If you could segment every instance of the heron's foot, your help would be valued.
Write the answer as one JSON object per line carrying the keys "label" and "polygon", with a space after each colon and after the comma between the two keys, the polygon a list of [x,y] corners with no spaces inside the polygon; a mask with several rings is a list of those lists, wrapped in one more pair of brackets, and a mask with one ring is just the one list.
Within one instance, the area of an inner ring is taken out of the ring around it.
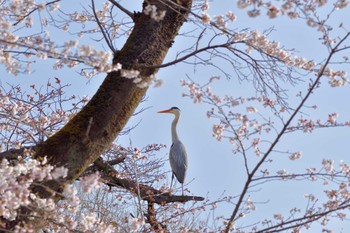
{"label": "heron's foot", "polygon": [[169,188],[169,196],[173,196],[173,191],[175,191],[171,188]]}

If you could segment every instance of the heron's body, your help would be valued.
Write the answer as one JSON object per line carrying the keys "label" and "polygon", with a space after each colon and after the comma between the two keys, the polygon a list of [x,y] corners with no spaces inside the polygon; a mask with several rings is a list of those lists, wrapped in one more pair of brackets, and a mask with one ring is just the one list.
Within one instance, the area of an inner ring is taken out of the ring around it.
{"label": "heron's body", "polygon": [[181,141],[176,141],[175,143],[174,141],[170,149],[169,155],[169,159],[172,170],[178,181],[182,184],[183,184],[186,176],[187,166],[187,156],[185,148]]}
{"label": "heron's body", "polygon": [[180,115],[180,110],[176,107],[171,107],[173,108],[166,110],[158,112],[161,113],[171,113],[175,115],[175,117],[172,123],[171,127],[172,143],[169,154],[169,159],[172,170],[172,174],[171,187],[172,185],[173,179],[174,175],[175,175],[177,179],[182,185],[182,195],[183,193],[183,184],[185,180],[188,165],[187,156],[186,150],[183,144],[179,139],[176,128]]}

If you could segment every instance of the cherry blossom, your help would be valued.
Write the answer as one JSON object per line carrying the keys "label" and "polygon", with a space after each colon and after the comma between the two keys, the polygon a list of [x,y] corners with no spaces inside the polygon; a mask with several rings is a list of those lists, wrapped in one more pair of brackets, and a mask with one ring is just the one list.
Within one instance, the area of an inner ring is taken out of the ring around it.
{"label": "cherry blossom", "polygon": [[153,19],[158,22],[162,20],[165,16],[166,12],[164,11],[157,11],[157,7],[154,5],[150,5],[149,3],[144,9],[143,13],[150,16]]}
{"label": "cherry blossom", "polygon": [[334,162],[333,160],[323,159],[322,162],[323,167],[327,173],[331,173],[333,172],[333,168]]}
{"label": "cherry blossom", "polygon": [[301,158],[302,156],[302,154],[299,150],[298,152],[292,153],[289,157],[290,160],[297,160]]}
{"label": "cherry blossom", "polygon": [[202,23],[205,24],[209,24],[211,20],[211,17],[206,13],[202,13],[201,19],[202,17]]}
{"label": "cherry blossom", "polygon": [[[15,165],[11,165],[6,159],[3,159],[0,165],[0,171],[2,178],[0,185],[0,192],[2,197],[0,203],[0,217],[10,220],[13,220],[17,217],[18,211],[21,207],[29,207],[34,211],[32,215],[39,217],[47,221],[47,229],[53,228],[64,231],[77,229],[94,230],[97,232],[114,232],[115,228],[103,222],[92,213],[82,217],[82,221],[78,222],[72,221],[71,217],[61,210],[69,210],[72,215],[77,212],[79,208],[79,199],[76,191],[73,185],[67,185],[62,194],[67,197],[65,200],[56,204],[52,199],[44,199],[40,198],[30,190],[32,184],[45,180],[58,179],[67,175],[67,168],[54,168],[46,163],[48,162],[45,159],[41,162],[28,157],[25,162],[20,162]],[[97,188],[96,177],[99,175],[93,174],[91,179],[84,179],[85,186],[84,191],[89,191],[93,188]],[[63,224],[57,226],[55,221]],[[25,231],[26,228],[16,227]],[[27,229],[31,231],[30,224]]]}
{"label": "cherry blossom", "polygon": [[132,218],[131,221],[131,228],[132,232],[137,232],[144,224],[145,226],[145,222],[144,219],[134,218]]}
{"label": "cherry blossom", "polygon": [[226,22],[224,17],[220,15],[218,16],[214,16],[215,22],[215,23],[219,28],[224,29],[226,28]]}
{"label": "cherry blossom", "polygon": [[231,11],[229,11],[226,13],[226,17],[232,22],[236,21],[236,17],[237,18],[235,14]]}
{"label": "cherry blossom", "polygon": [[256,207],[253,202],[249,199],[246,201],[247,208],[250,210],[255,211],[256,209]]}
{"label": "cherry blossom", "polygon": [[83,177],[80,181],[80,186],[81,186],[84,193],[89,193],[93,188],[97,188],[101,185],[100,184],[99,180],[101,176],[99,176],[101,175],[97,172],[87,176]]}
{"label": "cherry blossom", "polygon": [[222,138],[222,135],[224,131],[225,127],[221,125],[213,125],[213,137],[215,137],[219,142]]}

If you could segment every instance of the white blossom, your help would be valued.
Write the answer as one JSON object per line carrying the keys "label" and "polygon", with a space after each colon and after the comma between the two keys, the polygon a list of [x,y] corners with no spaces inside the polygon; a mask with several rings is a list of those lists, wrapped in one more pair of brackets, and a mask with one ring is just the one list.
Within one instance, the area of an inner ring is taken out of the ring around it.
{"label": "white blossom", "polygon": [[154,5],[149,4],[144,8],[143,13],[150,16],[153,19],[158,22],[162,20],[163,20],[164,16],[165,18],[166,11],[158,11],[156,6]]}
{"label": "white blossom", "polygon": [[99,172],[96,172],[90,175],[84,177],[80,179],[80,185],[85,193],[89,193],[94,188],[98,188],[101,184],[99,180],[101,176],[100,176]]}

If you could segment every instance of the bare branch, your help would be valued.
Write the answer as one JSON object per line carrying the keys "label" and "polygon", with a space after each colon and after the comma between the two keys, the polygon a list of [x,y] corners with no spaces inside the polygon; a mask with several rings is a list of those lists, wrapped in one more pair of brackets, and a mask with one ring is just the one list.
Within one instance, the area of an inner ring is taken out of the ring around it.
{"label": "bare branch", "polygon": [[125,8],[120,4],[116,1],[114,0],[109,0],[109,1],[123,12],[128,15],[128,16],[134,20],[134,14],[130,12],[130,11]]}
{"label": "bare branch", "polygon": [[154,68],[162,68],[177,64],[178,63],[183,61],[197,54],[210,50],[218,48],[227,48],[234,43],[226,43],[222,44],[216,45],[204,47],[200,49],[196,49],[196,50],[182,57],[170,62],[162,64],[162,65],[154,66],[150,67],[152,66],[142,65],[144,66]]}
{"label": "bare branch", "polygon": [[116,53],[116,50],[113,45],[111,40],[107,34],[106,33],[104,27],[99,20],[99,19],[96,13],[94,0],[91,0],[93,13],[95,19],[106,42],[108,46],[111,50],[112,51],[114,52],[112,53]]}

